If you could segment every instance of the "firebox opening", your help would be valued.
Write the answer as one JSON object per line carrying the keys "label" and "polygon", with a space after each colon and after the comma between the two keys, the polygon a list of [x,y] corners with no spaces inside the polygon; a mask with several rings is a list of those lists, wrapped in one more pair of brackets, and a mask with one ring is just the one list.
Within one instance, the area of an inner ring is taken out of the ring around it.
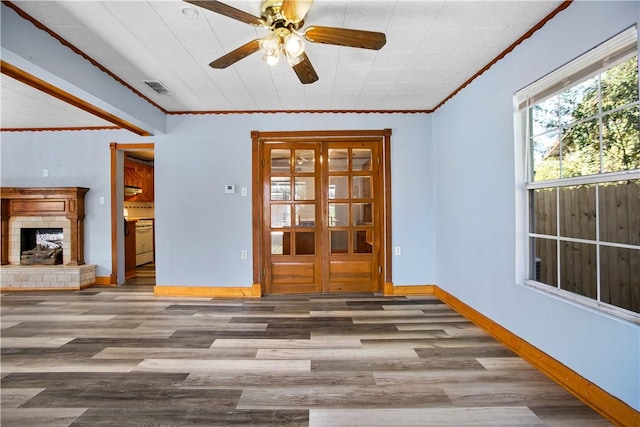
{"label": "firebox opening", "polygon": [[62,264],[63,260],[63,232],[62,228],[21,228],[21,244],[20,248],[21,252],[20,260],[20,264],[31,265],[51,265]]}

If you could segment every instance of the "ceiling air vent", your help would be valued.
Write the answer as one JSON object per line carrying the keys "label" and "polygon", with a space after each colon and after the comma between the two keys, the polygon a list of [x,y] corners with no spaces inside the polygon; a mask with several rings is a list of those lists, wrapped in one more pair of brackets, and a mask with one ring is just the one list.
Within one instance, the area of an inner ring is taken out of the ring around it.
{"label": "ceiling air vent", "polygon": [[173,94],[164,84],[159,81],[155,80],[143,80],[143,82],[157,93],[163,95],[173,95]]}

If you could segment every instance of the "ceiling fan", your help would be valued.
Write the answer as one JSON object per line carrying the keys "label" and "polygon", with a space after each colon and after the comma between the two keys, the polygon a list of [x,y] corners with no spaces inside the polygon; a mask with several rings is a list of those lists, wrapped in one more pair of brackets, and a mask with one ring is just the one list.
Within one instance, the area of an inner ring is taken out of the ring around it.
{"label": "ceiling fan", "polygon": [[271,31],[269,35],[263,38],[253,40],[226,54],[210,63],[210,67],[220,69],[225,68],[250,55],[260,50],[263,54],[263,58],[268,64],[273,65],[284,55],[302,83],[309,84],[318,80],[318,76],[305,52],[304,39],[309,42],[378,50],[386,44],[386,37],[383,33],[351,29],[319,26],[311,26],[300,32],[304,24],[304,19],[314,0],[262,0],[261,5],[261,18],[218,1],[199,1],[185,0],[186,2],[226,16],[251,25],[265,28]]}

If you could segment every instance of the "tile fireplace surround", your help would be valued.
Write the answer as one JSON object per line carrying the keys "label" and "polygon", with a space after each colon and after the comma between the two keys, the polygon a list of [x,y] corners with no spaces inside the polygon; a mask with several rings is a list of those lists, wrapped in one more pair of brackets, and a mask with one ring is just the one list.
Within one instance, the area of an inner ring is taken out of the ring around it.
{"label": "tile fireplace surround", "polygon": [[[0,287],[3,291],[14,290],[66,289],[77,290],[95,284],[96,266],[84,264],[84,198],[89,188],[75,187],[50,188],[46,187],[1,187],[1,248]],[[20,265],[20,234],[22,228],[61,228],[63,232],[63,265]]]}

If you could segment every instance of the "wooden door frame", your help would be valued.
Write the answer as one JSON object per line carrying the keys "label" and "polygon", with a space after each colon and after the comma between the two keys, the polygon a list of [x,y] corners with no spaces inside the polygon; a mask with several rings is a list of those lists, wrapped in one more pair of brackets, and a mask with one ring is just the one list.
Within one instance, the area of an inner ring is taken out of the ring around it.
{"label": "wooden door frame", "polygon": [[262,186],[263,172],[263,164],[261,160],[263,153],[263,146],[265,142],[279,140],[285,142],[291,140],[318,139],[326,140],[363,139],[380,138],[382,143],[380,153],[383,191],[382,195],[383,199],[381,204],[382,212],[382,244],[380,257],[382,261],[382,290],[392,285],[392,241],[391,218],[391,161],[390,157],[391,129],[378,130],[312,131],[276,131],[262,132],[255,130],[251,132],[252,144],[252,192],[253,282],[254,286],[260,285],[261,293],[265,294],[265,285],[264,274],[267,270],[262,256],[263,238],[263,212],[264,194]]}
{"label": "wooden door frame", "polygon": [[110,278],[110,284],[115,286],[117,283],[118,261],[118,224],[123,222],[124,215],[123,211],[117,209],[118,204],[117,201],[118,197],[117,186],[117,151],[143,151],[154,150],[154,143],[118,143],[112,142],[110,145],[110,151],[111,155],[110,159],[111,189],[111,246],[112,268]]}

